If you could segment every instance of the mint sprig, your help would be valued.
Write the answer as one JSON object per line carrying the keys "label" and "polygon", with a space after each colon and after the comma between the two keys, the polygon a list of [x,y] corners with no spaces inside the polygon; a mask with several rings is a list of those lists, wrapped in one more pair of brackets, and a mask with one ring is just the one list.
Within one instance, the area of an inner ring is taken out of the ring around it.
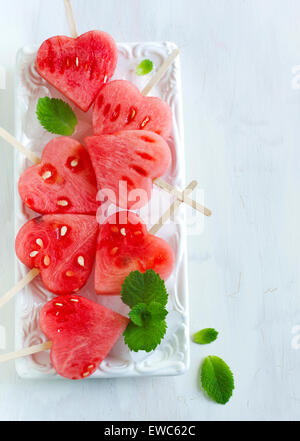
{"label": "mint sprig", "polygon": [[124,303],[131,307],[129,315],[131,320],[124,333],[125,342],[132,351],[137,352],[141,350],[149,352],[155,349],[160,343],[166,332],[167,327],[166,320],[167,313],[166,306],[168,299],[168,294],[166,290],[164,282],[159,275],[152,270],[148,270],[144,273],[137,271],[131,273],[125,280],[122,289],[121,297]]}
{"label": "mint sprig", "polygon": [[140,303],[144,303],[149,304],[152,302],[156,302],[162,304],[160,305],[166,306],[168,298],[168,294],[164,282],[159,275],[152,270],[148,270],[144,273],[137,271],[132,272],[125,280],[122,287],[121,297],[123,302],[132,308],[133,307]]}
{"label": "mint sprig", "polygon": [[202,330],[198,332],[193,335],[193,342],[203,345],[208,344],[216,340],[218,336],[218,332],[215,329],[211,328],[205,328],[207,329],[202,329]]}
{"label": "mint sprig", "polygon": [[78,122],[75,114],[69,104],[60,99],[46,97],[38,99],[38,102],[36,111],[37,117],[44,129],[51,133],[65,136],[69,136],[73,134],[76,126]]}
{"label": "mint sprig", "polygon": [[208,356],[204,361],[202,366],[201,373],[201,383],[203,388],[210,397],[216,402],[223,405],[227,403],[231,397],[234,389],[234,380],[233,375],[230,369],[226,363],[220,358],[216,356]]}
{"label": "mint sprig", "polygon": [[145,59],[137,66],[136,70],[136,74],[139,76],[141,76],[149,74],[153,69],[153,63],[151,60],[147,59]]}

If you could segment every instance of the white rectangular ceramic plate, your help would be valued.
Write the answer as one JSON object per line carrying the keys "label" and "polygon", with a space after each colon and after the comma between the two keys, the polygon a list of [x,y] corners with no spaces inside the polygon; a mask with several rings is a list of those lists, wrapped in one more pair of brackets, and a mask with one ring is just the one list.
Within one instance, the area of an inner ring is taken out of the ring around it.
{"label": "white rectangular ceramic plate", "polygon": [[[168,328],[166,336],[160,346],[152,353],[131,353],[121,338],[95,374],[91,378],[106,378],[136,376],[150,376],[179,375],[187,370],[189,362],[188,292],[187,287],[185,210],[182,206],[177,214],[177,222],[171,222],[165,225],[158,234],[170,243],[176,253],[176,266],[166,285],[169,293],[168,312]],[[18,53],[16,70],[15,117],[17,138],[25,145],[37,154],[41,154],[43,148],[54,136],[44,131],[38,122],[35,113],[38,98],[45,96],[65,98],[41,78],[35,70],[34,63],[37,47],[26,46]],[[184,156],[180,62],[178,58],[158,85],[152,90],[151,95],[158,96],[168,102],[173,112],[173,134],[169,141],[173,159],[172,166],[165,179],[180,188],[184,187]],[[33,282],[17,295],[15,313],[16,349],[41,343],[47,340],[39,329],[39,313],[42,306],[54,296],[44,288],[38,276]],[[136,76],[135,69],[140,61],[146,58],[153,60],[156,70],[163,61],[175,48],[174,44],[167,42],[158,43],[119,44],[119,64],[113,79],[128,79],[142,89],[150,79],[152,74],[142,77]],[[34,356],[16,360],[17,373],[24,378],[60,378],[52,368],[48,351]],[[18,179],[27,166],[32,165],[21,154],[15,153],[15,226],[16,234],[21,226],[36,214],[23,205],[18,195],[17,186]],[[151,202],[140,214],[149,226],[157,221],[162,213],[173,200],[164,192],[155,188]],[[118,297],[96,296],[93,287],[93,274],[80,294],[126,315],[127,308]],[[85,136],[92,134],[91,123],[91,111],[85,114],[71,104],[74,109],[79,121],[74,137],[82,142]],[[29,270],[16,259],[15,280],[19,281]]]}

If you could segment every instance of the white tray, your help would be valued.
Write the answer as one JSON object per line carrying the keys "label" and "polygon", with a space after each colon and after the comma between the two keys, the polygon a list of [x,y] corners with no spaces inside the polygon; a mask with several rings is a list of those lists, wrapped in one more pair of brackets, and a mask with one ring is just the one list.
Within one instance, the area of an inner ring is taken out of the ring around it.
{"label": "white tray", "polygon": [[[105,378],[139,376],[158,376],[183,374],[189,366],[189,333],[186,255],[186,241],[185,210],[182,206],[177,215],[177,222],[165,225],[158,234],[170,243],[176,254],[176,267],[166,285],[169,293],[168,312],[168,331],[161,345],[152,353],[131,353],[121,338],[111,352],[91,378]],[[41,78],[35,70],[34,63],[37,47],[26,46],[18,53],[16,70],[15,117],[16,124],[15,129],[17,138],[25,145],[37,154],[41,154],[42,149],[54,136],[44,131],[36,119],[35,111],[38,98],[45,96],[65,98]],[[184,157],[180,63],[179,57],[151,94],[160,97],[169,103],[173,111],[173,135],[170,142],[173,158],[172,167],[165,179],[180,188],[184,188]],[[47,340],[39,328],[39,313],[43,305],[54,296],[42,286],[39,277],[17,295],[15,307],[15,323],[16,349],[41,343]],[[139,78],[134,72],[141,59],[150,58],[157,68],[167,56],[177,46],[168,42],[161,43],[119,44],[119,64],[113,79],[127,79],[135,83],[141,90],[150,79],[151,75]],[[52,368],[48,351],[34,356],[16,360],[17,373],[24,378],[60,378]],[[17,189],[17,182],[23,171],[31,164],[21,154],[15,153],[15,228],[16,234],[21,226],[31,218],[38,215],[22,205]],[[126,315],[127,308],[118,297],[98,296],[93,292],[93,274],[80,294]],[[140,213],[149,226],[158,220],[157,203],[167,208],[171,201],[167,194],[155,188],[150,206],[143,209]],[[70,102],[78,117],[79,123],[74,137],[81,141],[86,136],[91,134],[91,112],[83,113]],[[28,269],[16,259],[15,276],[16,282],[25,275]]]}

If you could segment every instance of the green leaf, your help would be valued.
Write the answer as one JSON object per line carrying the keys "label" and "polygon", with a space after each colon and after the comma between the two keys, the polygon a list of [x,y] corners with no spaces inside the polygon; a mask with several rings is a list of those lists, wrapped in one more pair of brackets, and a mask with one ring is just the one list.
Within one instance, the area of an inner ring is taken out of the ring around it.
{"label": "green leaf", "polygon": [[46,97],[39,99],[37,106],[36,114],[39,121],[44,128],[46,130],[51,133],[65,136],[69,136],[73,134],[76,126],[78,122],[76,116],[73,111],[71,107],[65,102],[63,100]]}
{"label": "green leaf", "polygon": [[151,60],[147,59],[145,59],[138,65],[136,69],[136,73],[138,76],[142,76],[150,73],[153,69],[153,63]]}
{"label": "green leaf", "polygon": [[149,305],[145,304],[146,303],[141,303],[133,307],[129,314],[131,321],[136,325],[141,327],[151,325],[154,323],[158,323],[164,320],[168,313],[164,306],[158,303],[153,302]]}
{"label": "green leaf", "polygon": [[125,341],[131,351],[137,352],[141,350],[148,352],[150,352],[156,348],[161,342],[166,332],[167,327],[165,319],[164,321],[155,322],[155,321],[142,327],[136,325],[131,321],[128,325],[124,333]]}
{"label": "green leaf", "polygon": [[216,340],[218,335],[218,333],[215,329],[211,328],[206,328],[193,335],[193,341],[198,344],[205,345],[203,344],[208,344]]}
{"label": "green leaf", "polygon": [[144,273],[137,271],[131,272],[129,276],[124,281],[121,294],[123,302],[132,308],[140,303],[144,303],[148,305],[153,302],[159,303],[163,306],[166,306],[168,299],[168,294],[164,282],[159,275],[152,270],[148,270]]}
{"label": "green leaf", "polygon": [[220,358],[216,356],[208,356],[204,361],[202,366],[201,373],[201,383],[203,388],[210,397],[216,402],[220,404],[226,404],[231,397],[234,389],[234,380],[233,375],[230,369],[226,363]]}

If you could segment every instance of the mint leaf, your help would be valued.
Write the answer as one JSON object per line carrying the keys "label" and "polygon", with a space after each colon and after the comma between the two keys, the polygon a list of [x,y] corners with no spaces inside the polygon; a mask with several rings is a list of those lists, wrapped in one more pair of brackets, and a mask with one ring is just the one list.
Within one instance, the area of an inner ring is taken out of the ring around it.
{"label": "mint leaf", "polygon": [[133,307],[134,308],[130,311],[129,316],[132,322],[136,325],[142,327],[144,324],[144,315],[146,312],[147,306],[145,303],[141,303],[137,305]]}
{"label": "mint leaf", "polygon": [[144,304],[146,303],[141,303],[133,307],[129,314],[131,321],[136,325],[141,327],[151,325],[154,323],[158,324],[165,319],[168,313],[164,306],[153,301],[150,305]]}
{"label": "mint leaf", "polygon": [[167,327],[165,319],[162,321],[156,322],[154,321],[142,327],[136,325],[131,321],[128,325],[124,333],[125,341],[125,345],[126,343],[131,351],[137,352],[141,350],[148,352],[150,352],[156,348],[161,342],[166,332]]}
{"label": "mint leaf", "polygon": [[234,380],[233,375],[230,369],[226,363],[220,358],[216,356],[208,356],[204,361],[202,366],[201,373],[201,383],[203,388],[210,397],[216,402],[220,404],[226,404],[231,397],[234,389]]}
{"label": "mint leaf", "polygon": [[65,136],[69,136],[73,134],[76,126],[78,122],[76,116],[73,111],[71,107],[65,102],[63,100],[46,97],[39,99],[37,106],[36,114],[39,121],[44,128],[46,130],[51,133]]}
{"label": "mint leaf", "polygon": [[159,303],[163,306],[166,306],[168,298],[168,294],[164,282],[159,275],[152,270],[148,270],[144,273],[137,271],[131,272],[129,276],[125,280],[122,287],[121,297],[123,302],[132,308],[140,303],[144,303],[149,305],[150,303],[155,302]]}
{"label": "mint leaf", "polygon": [[145,59],[138,65],[136,69],[136,73],[138,76],[142,76],[150,73],[153,69],[153,63],[151,60],[147,59]]}
{"label": "mint leaf", "polygon": [[215,329],[211,328],[206,328],[193,335],[193,341],[198,344],[205,345],[203,344],[208,344],[216,340],[218,335],[218,333]]}

